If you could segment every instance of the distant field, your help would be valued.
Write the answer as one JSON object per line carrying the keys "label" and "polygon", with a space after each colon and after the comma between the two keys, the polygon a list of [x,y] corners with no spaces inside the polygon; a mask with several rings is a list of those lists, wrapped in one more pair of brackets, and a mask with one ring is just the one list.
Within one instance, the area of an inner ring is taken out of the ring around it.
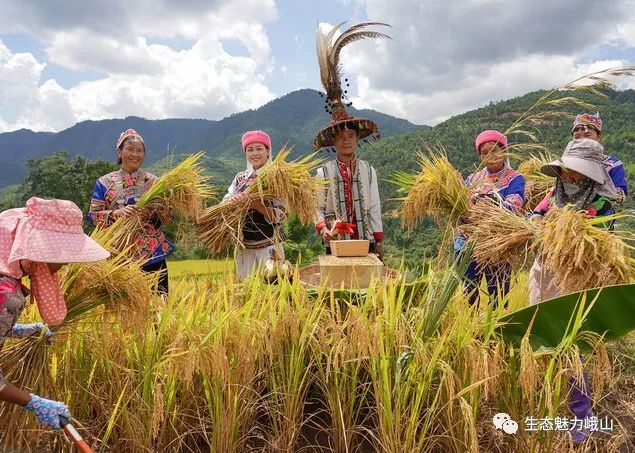
{"label": "distant field", "polygon": [[234,263],[232,260],[183,260],[181,261],[168,261],[168,266],[170,278],[179,278],[185,276],[190,276],[194,275],[198,276],[224,273],[233,269]]}

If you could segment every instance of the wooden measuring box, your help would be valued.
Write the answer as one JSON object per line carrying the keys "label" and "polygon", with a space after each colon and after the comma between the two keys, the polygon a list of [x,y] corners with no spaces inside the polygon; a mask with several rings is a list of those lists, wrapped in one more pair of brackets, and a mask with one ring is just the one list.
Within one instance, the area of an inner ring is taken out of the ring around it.
{"label": "wooden measuring box", "polygon": [[384,265],[375,254],[367,254],[367,256],[359,257],[339,257],[331,255],[325,255],[319,256],[320,278],[320,283],[329,287],[335,287],[339,288],[343,284],[345,288],[350,289],[355,288],[359,289],[368,288],[372,279],[378,279],[382,278],[383,270]]}
{"label": "wooden measuring box", "polygon": [[369,252],[369,248],[370,240],[332,240],[329,244],[332,255],[340,257],[366,257]]}

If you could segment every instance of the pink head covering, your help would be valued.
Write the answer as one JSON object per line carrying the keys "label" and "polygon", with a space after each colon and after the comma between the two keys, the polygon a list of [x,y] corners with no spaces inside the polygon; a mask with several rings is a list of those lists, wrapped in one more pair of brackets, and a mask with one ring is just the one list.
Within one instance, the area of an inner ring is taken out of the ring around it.
{"label": "pink head covering", "polygon": [[480,148],[484,143],[491,142],[496,142],[504,148],[507,148],[507,140],[505,136],[501,132],[494,130],[485,130],[479,134],[476,138],[475,143],[476,150],[480,153]]}
{"label": "pink head covering", "polygon": [[260,143],[264,145],[268,150],[271,150],[271,140],[268,134],[264,132],[259,130],[249,131],[243,134],[241,141],[242,141],[242,148],[245,152],[246,147],[251,144],[256,143]]}
{"label": "pink head covering", "polygon": [[127,130],[121,133],[118,140],[117,139],[116,149],[118,150],[124,141],[125,140],[130,137],[134,137],[140,141],[144,146],[144,150],[145,148],[145,144],[143,139],[139,133],[133,129],[127,129]]}
{"label": "pink head covering", "polygon": [[[11,209],[0,213],[0,274],[20,280],[25,273],[31,277],[31,290],[38,303],[38,307],[43,318],[49,324],[60,324],[66,315],[66,310],[59,282],[56,276],[50,272],[46,263],[92,262],[105,259],[110,253],[85,234],[82,229],[82,213],[73,202],[64,200],[46,200],[34,197],[28,200],[25,208]],[[23,262],[21,267],[21,260],[28,260]]]}

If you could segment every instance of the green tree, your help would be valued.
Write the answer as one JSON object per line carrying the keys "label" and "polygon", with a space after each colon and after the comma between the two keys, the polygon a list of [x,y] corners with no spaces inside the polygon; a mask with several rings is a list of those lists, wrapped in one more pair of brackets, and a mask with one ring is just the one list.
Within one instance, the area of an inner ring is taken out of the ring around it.
{"label": "green tree", "polygon": [[318,236],[313,225],[302,225],[297,218],[291,217],[284,225],[286,238],[284,243],[286,259],[295,264],[300,256],[301,260],[299,264],[304,265],[309,264],[317,260],[317,256],[325,252],[321,240]]}
{"label": "green tree", "polygon": [[91,196],[97,179],[101,176],[116,169],[117,164],[100,159],[92,161],[82,156],[77,156],[71,161],[67,152],[59,152],[40,159],[31,159],[27,161],[27,173],[24,181],[19,188],[22,206],[28,198],[35,196],[49,199],[53,198],[71,200],[84,212],[88,212]]}

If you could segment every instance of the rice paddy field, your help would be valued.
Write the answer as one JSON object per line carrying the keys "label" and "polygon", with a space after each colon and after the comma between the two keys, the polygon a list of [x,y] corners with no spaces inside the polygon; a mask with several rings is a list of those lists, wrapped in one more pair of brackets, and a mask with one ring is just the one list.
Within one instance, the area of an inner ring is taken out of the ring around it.
{"label": "rice paddy field", "polygon": [[[527,430],[526,419],[573,418],[566,405],[569,376],[581,376],[579,352],[569,337],[556,350],[532,352],[527,342],[515,349],[500,337],[495,328],[503,314],[527,305],[527,276],[522,273],[514,277],[508,310],[470,307],[452,270],[431,264],[416,285],[378,284],[362,295],[308,289],[295,279],[270,286],[256,277],[238,285],[230,261],[170,261],[171,291],[166,301],[154,296],[147,305],[104,304],[76,319],[55,334],[54,343],[40,350],[41,372],[25,380],[34,392],[67,402],[79,430],[95,451],[130,452],[331,452],[534,452],[575,451],[565,430]],[[595,415],[612,422],[612,430],[597,431],[578,451],[633,451],[635,423],[635,340],[632,336],[610,344],[597,343],[594,353],[584,356],[592,383]],[[0,414],[0,441],[4,451],[71,451],[64,435],[41,430],[31,415],[18,411]],[[520,425],[517,434],[507,434],[493,425],[493,416],[504,411]],[[33,308],[25,316],[36,317]]]}

